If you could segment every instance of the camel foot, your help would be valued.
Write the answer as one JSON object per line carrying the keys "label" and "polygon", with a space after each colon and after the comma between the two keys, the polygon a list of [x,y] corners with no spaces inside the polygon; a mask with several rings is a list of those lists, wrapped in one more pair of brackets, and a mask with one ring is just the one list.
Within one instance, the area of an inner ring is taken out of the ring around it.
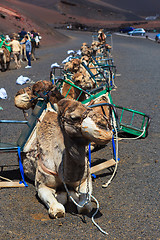
{"label": "camel foot", "polygon": [[[83,207],[82,208],[78,207],[77,208],[79,214],[87,214],[91,212],[93,207],[92,208],[92,203],[90,202]],[[84,203],[79,202],[79,205],[82,205]]]}
{"label": "camel foot", "polygon": [[54,204],[54,206],[51,206],[48,211],[50,217],[56,219],[56,218],[60,218],[65,217],[65,209],[63,205],[59,203],[58,204]]}

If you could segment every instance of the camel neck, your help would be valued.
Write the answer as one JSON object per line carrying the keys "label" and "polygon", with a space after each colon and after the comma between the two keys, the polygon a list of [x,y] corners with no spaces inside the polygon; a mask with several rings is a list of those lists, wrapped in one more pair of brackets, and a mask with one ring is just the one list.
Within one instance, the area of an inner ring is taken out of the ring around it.
{"label": "camel neck", "polygon": [[84,174],[85,170],[85,145],[80,144],[74,139],[67,138],[64,142],[65,142],[65,149],[63,161],[63,168],[64,178],[65,182],[80,181],[82,178]]}

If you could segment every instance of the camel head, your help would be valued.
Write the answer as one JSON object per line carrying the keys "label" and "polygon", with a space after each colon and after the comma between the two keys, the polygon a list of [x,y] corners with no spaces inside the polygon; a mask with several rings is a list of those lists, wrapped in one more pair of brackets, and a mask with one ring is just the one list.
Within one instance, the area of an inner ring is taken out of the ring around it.
{"label": "camel head", "polygon": [[27,88],[20,89],[16,94],[14,99],[14,103],[17,108],[24,110],[28,110],[28,109],[33,107],[35,105],[33,104],[35,103],[31,102],[32,96],[32,87],[25,87]]}
{"label": "camel head", "polygon": [[73,79],[75,85],[85,90],[90,90],[95,88],[95,83],[89,76],[89,75],[81,73],[77,72],[79,73],[75,73],[72,78],[72,81]]}
{"label": "camel head", "polygon": [[97,51],[100,46],[101,45],[99,41],[93,41],[91,45],[91,50],[93,51]]}
{"label": "camel head", "polygon": [[88,66],[89,63],[91,58],[88,56],[85,55],[81,57],[81,62],[83,62]]}
{"label": "camel head", "polygon": [[53,86],[52,82],[44,80],[42,81],[37,81],[32,87],[32,91],[33,97],[36,96],[34,97],[41,95],[43,92],[43,94],[49,92],[53,87]]}
{"label": "camel head", "polygon": [[88,45],[86,44],[88,43],[83,43],[81,47],[81,54],[84,56],[91,56],[91,51]]}
{"label": "camel head", "polygon": [[54,85],[50,82],[45,80],[41,81],[37,81],[36,83],[29,87],[24,88],[19,90],[15,96],[14,102],[16,107],[23,110],[27,110],[30,108],[34,108],[37,102],[39,97],[49,97],[49,100],[53,103],[55,103],[64,97],[60,94],[60,92],[56,89],[57,88],[52,86]]}
{"label": "camel head", "polygon": [[80,102],[74,100],[68,99],[63,99],[58,102],[58,115],[59,121],[62,131],[66,134],[71,138],[83,145],[88,145],[88,143],[92,141],[98,144],[104,145],[110,141],[113,135],[112,130],[111,124],[110,124],[108,119],[103,115],[96,112],[94,109],[87,107]]}
{"label": "camel head", "polygon": [[77,72],[79,70],[81,62],[80,59],[73,59],[71,60],[65,64],[64,69],[64,70],[69,71],[73,73]]}

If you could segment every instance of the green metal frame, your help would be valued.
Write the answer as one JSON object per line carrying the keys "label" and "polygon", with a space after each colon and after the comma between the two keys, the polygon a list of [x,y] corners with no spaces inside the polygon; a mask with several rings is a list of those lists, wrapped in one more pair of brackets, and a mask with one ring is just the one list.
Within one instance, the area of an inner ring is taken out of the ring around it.
{"label": "green metal frame", "polygon": [[[140,136],[144,138],[147,136],[150,122],[150,117],[147,115],[141,112],[127,108],[123,107],[113,104],[113,101],[111,96],[111,92],[112,88],[105,86],[99,88],[95,88],[95,89],[90,91],[86,91],[77,86],[73,83],[68,81],[65,79],[60,79],[60,86],[62,86],[63,81],[71,86],[68,91],[65,97],[67,97],[72,87],[77,88],[80,92],[80,93],[79,97],[76,99],[77,101],[82,93],[83,92],[88,95],[88,98],[81,103],[86,104],[95,99],[107,93],[108,93],[109,100],[112,105],[118,110],[122,110],[120,111],[122,112],[118,111],[118,116],[119,114],[120,113],[119,120],[117,123],[117,129],[119,133],[128,133],[135,136]],[[141,126],[136,126],[134,122],[134,121],[137,115],[138,117],[138,125],[140,125]],[[127,118],[128,122],[127,123],[125,118],[124,120],[124,116],[126,112],[128,113],[129,117]],[[130,118],[130,122],[129,120]]]}
{"label": "green metal frame", "polygon": [[[118,131],[121,132],[125,132],[131,134],[131,135],[140,136],[143,138],[147,137],[148,133],[148,129],[151,121],[149,116],[141,112],[127,108],[123,107],[113,104],[116,109],[119,110],[121,110],[116,112],[118,112],[119,120],[119,127]],[[127,120],[124,115],[126,114],[127,112]],[[138,117],[138,122],[136,122],[136,118]],[[121,111],[121,113],[119,112]]]}

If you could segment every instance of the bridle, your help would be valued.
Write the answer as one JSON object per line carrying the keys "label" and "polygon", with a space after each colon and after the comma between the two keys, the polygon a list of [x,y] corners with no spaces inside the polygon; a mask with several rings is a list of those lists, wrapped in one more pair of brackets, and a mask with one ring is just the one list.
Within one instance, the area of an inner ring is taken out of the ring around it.
{"label": "bridle", "polygon": [[83,113],[79,119],[78,117],[76,121],[76,119],[68,118],[64,116],[64,113],[59,116],[60,121],[64,127],[64,123],[67,123],[73,126],[76,124],[74,123],[80,123],[80,125],[83,121],[92,110],[91,108],[87,108]]}
{"label": "bridle", "polygon": [[113,109],[115,116],[116,120],[118,123],[118,118],[117,113],[115,108],[112,104],[106,103],[99,103],[101,104],[96,104],[88,106],[88,107],[83,113],[80,118],[79,117],[76,121],[76,119],[68,118],[63,115],[65,115],[64,111],[59,117],[59,119],[62,126],[64,127],[65,122],[66,123],[73,126],[73,128],[77,129],[76,123],[77,123],[81,124],[83,121],[88,115],[92,110],[93,112],[93,108],[97,107],[101,107],[103,113],[103,117],[104,117],[108,125],[108,127],[111,131],[112,127],[110,121],[106,116],[105,112],[103,108],[103,106],[109,106],[110,110],[110,113]]}

